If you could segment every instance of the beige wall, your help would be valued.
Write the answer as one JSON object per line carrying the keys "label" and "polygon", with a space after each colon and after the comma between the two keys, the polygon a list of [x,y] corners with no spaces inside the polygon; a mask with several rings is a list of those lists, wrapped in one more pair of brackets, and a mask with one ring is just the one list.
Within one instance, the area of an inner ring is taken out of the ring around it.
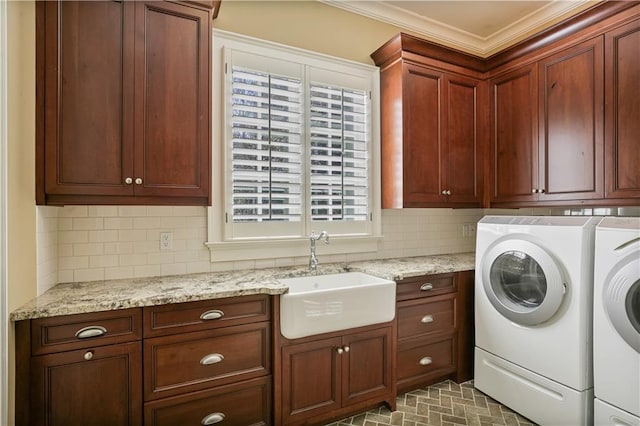
{"label": "beige wall", "polygon": [[372,64],[370,54],[401,30],[397,27],[358,15],[314,1],[223,1],[218,17],[214,22],[214,27],[225,30],[335,56],[360,62]]}
{"label": "beige wall", "polygon": [[[35,187],[35,125],[35,8],[32,2],[9,1],[8,6],[8,124],[8,198],[8,308],[10,312],[36,295],[36,250]],[[15,381],[13,370],[14,359],[12,326],[10,327],[9,346],[9,409],[10,425],[13,421],[13,385]]]}

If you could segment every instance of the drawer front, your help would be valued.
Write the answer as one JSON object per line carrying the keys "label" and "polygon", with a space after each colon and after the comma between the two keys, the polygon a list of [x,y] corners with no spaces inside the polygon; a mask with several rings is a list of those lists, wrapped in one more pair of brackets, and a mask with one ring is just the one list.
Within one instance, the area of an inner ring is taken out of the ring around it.
{"label": "drawer front", "polygon": [[439,340],[425,339],[398,346],[397,369],[397,376],[398,382],[420,376],[446,374],[455,371],[455,357],[456,353],[455,346],[456,340],[454,336],[450,335]]}
{"label": "drawer front", "polygon": [[271,386],[269,377],[264,377],[247,381],[210,390],[197,392],[182,396],[169,398],[145,404],[145,426],[154,426],[197,425],[205,424],[207,418],[212,422],[218,420],[221,425],[237,426],[271,425]]}
{"label": "drawer front", "polygon": [[142,336],[142,308],[69,315],[56,317],[36,319],[31,321],[31,347],[33,355],[38,355],[93,347],[140,340]]}
{"label": "drawer front", "polygon": [[405,300],[409,299],[433,296],[457,291],[456,273],[446,273],[448,274],[427,275],[405,279],[398,282],[396,288],[397,300]]}
{"label": "drawer front", "polygon": [[455,294],[451,294],[434,298],[414,300],[400,303],[397,310],[398,330],[398,340],[445,331],[455,331]]}
{"label": "drawer front", "polygon": [[150,337],[189,332],[270,320],[270,297],[265,295],[256,296],[248,296],[164,305],[144,308],[144,337]]}
{"label": "drawer front", "polygon": [[270,374],[270,328],[268,322],[237,326],[149,339],[144,340],[144,375],[145,401],[197,390]]}

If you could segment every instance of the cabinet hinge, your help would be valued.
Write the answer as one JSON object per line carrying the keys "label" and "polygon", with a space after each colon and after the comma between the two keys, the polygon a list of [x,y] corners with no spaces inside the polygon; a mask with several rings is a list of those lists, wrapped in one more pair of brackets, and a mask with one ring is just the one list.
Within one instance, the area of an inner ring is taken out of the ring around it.
{"label": "cabinet hinge", "polygon": [[228,70],[228,63],[225,62],[225,64],[224,73],[227,74]]}
{"label": "cabinet hinge", "polygon": [[372,218],[372,212],[369,213],[370,219],[370,221],[374,220]]}
{"label": "cabinet hinge", "polygon": [[228,214],[229,213],[225,212],[225,223],[228,223]]}

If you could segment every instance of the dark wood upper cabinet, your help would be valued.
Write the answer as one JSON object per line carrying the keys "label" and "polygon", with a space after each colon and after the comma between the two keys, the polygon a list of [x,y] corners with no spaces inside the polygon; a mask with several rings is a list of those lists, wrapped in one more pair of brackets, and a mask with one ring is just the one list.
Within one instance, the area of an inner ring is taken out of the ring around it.
{"label": "dark wood upper cabinet", "polygon": [[637,20],[605,34],[606,76],[605,92],[606,102],[605,134],[606,176],[606,197],[614,199],[623,198],[640,198],[640,41],[640,20]]}
{"label": "dark wood upper cabinet", "polygon": [[37,203],[42,204],[179,204],[210,205],[211,129],[210,106],[211,76],[210,69],[211,25],[211,9],[201,6],[165,2],[58,1],[37,3]]}
{"label": "dark wood upper cabinet", "polygon": [[[478,134],[479,120],[478,106],[481,101],[479,92],[480,80],[438,68],[432,64],[406,60],[388,61],[384,46],[371,56],[381,68],[382,192],[382,208],[442,206],[452,206],[467,207],[480,206],[482,195],[482,159]],[[407,42],[401,34],[402,43]]]}
{"label": "dark wood upper cabinet", "polygon": [[535,199],[534,189],[538,180],[538,158],[537,125],[538,121],[537,96],[537,67],[529,64],[490,81],[490,87],[492,91],[491,118],[491,138],[492,184],[491,203],[509,200],[529,202]]}
{"label": "dark wood upper cabinet", "polygon": [[599,198],[603,198],[603,149],[604,113],[603,90],[604,78],[602,37],[597,37],[539,61],[539,177],[537,187],[539,200],[577,200]]}
{"label": "dark wood upper cabinet", "polygon": [[490,81],[493,90],[492,105],[492,203],[516,203],[594,199],[603,198],[603,86],[604,79],[602,38],[596,38],[545,58],[535,63],[523,66]]}

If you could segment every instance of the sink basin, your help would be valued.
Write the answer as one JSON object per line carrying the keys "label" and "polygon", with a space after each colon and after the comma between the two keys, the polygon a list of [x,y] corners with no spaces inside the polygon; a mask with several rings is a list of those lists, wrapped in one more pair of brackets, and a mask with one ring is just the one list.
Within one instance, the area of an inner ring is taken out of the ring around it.
{"label": "sink basin", "polygon": [[289,287],[289,292],[280,296],[281,333],[285,338],[292,339],[391,321],[395,315],[395,282],[359,272],[348,272],[343,273],[282,279],[278,280]]}

